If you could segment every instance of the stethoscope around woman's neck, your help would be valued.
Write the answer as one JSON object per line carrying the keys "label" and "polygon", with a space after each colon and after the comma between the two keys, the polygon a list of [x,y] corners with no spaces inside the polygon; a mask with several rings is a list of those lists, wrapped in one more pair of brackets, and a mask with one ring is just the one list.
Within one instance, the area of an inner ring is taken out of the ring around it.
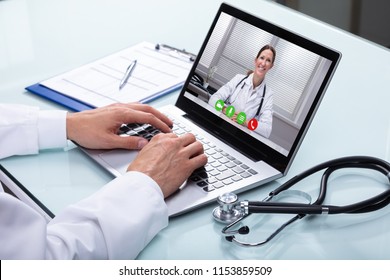
{"label": "stethoscope around woman's neck", "polygon": [[[241,90],[242,90],[246,83],[245,84],[245,80],[249,78],[250,75],[248,75],[241,79],[237,84],[233,92],[233,94],[228,97],[225,101],[226,104],[233,104],[237,99],[239,95],[239,93],[237,93],[235,99],[232,101],[229,100],[234,94],[241,83]],[[263,103],[265,97],[266,89],[266,84],[264,84],[263,91],[260,103],[255,115],[254,116],[254,117],[259,116]],[[263,79],[259,85],[265,80]]]}

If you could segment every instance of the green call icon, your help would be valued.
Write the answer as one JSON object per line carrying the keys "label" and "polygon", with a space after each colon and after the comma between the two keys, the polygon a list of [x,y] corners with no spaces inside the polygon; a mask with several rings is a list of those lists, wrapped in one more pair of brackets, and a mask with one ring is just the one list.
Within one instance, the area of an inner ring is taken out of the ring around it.
{"label": "green call icon", "polygon": [[244,112],[240,112],[237,116],[237,120],[236,118],[238,124],[243,125],[246,120],[246,114]]}
{"label": "green call icon", "polygon": [[231,105],[227,107],[226,112],[226,116],[228,116],[230,118],[234,116],[235,110],[234,106]]}
{"label": "green call icon", "polygon": [[223,100],[218,100],[215,104],[215,109],[218,111],[222,111],[223,108],[225,104]]}

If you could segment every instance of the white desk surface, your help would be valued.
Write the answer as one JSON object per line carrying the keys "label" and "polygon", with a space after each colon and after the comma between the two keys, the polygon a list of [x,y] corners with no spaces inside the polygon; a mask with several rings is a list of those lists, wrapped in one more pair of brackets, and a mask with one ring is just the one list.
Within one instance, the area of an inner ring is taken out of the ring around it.
{"label": "white desk surface", "polygon": [[[142,41],[161,42],[182,48],[197,53],[221,1],[200,0],[196,2],[190,0],[142,1],[113,0],[109,1],[65,0],[20,0],[0,2],[0,101],[4,103],[20,103],[34,105],[47,109],[63,108],[26,92],[24,87]],[[242,198],[261,199],[270,191],[294,175],[322,161],[346,155],[371,155],[390,161],[390,54],[389,50],[269,1],[257,0],[231,0],[227,2],[284,27],[291,29],[342,52],[343,57],[304,141],[287,176],[263,187],[243,194]],[[326,216],[306,218],[287,230],[270,245],[254,249],[238,247],[224,241],[219,234],[221,226],[212,220],[211,211],[215,205],[209,205],[191,213],[171,219],[169,226],[156,236],[140,255],[139,259],[390,259],[390,206],[374,213],[355,215]],[[98,189],[110,180],[111,176],[83,155],[76,147],[72,149],[45,151],[38,155],[8,158],[0,161],[5,168],[51,210],[56,213],[68,204],[88,195]],[[385,180],[375,175],[367,177],[355,171],[341,171],[331,182],[327,203],[348,203],[359,200],[385,188]],[[318,183],[318,177],[302,182],[299,187],[315,193]],[[178,91],[152,103],[156,106],[175,102]]]}

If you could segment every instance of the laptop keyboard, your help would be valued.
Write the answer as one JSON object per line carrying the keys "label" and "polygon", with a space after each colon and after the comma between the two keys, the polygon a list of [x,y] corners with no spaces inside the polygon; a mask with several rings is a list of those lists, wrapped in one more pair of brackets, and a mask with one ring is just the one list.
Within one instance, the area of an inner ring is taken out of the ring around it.
{"label": "laptop keyboard", "polygon": [[[175,134],[179,136],[188,133],[193,133],[199,142],[203,143],[204,151],[208,158],[208,162],[205,166],[194,171],[189,179],[194,182],[206,192],[210,192],[236,182],[250,177],[257,174],[257,171],[256,171],[232,156],[203,136],[191,130],[183,124],[172,118],[169,118],[173,121],[174,125],[172,129]],[[128,124],[126,125],[122,125],[119,130],[118,134],[122,136],[139,136],[149,140],[161,131],[148,124]]]}
{"label": "laptop keyboard", "polygon": [[118,134],[121,136],[139,136],[144,138],[150,141],[152,137],[161,132],[161,131],[157,129],[149,124],[141,124],[134,123],[130,124],[122,125],[119,130]]}

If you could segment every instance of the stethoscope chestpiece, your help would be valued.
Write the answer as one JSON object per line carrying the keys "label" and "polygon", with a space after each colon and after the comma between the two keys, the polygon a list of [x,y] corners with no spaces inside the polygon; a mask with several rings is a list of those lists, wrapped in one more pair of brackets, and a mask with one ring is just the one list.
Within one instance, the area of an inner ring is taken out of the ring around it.
{"label": "stethoscope chestpiece", "polygon": [[238,198],[236,194],[232,193],[224,193],[218,197],[217,201],[219,205],[219,206],[214,209],[212,213],[215,220],[221,223],[228,224],[229,224],[243,217],[244,213],[238,209],[235,208],[236,204],[237,204]]}

